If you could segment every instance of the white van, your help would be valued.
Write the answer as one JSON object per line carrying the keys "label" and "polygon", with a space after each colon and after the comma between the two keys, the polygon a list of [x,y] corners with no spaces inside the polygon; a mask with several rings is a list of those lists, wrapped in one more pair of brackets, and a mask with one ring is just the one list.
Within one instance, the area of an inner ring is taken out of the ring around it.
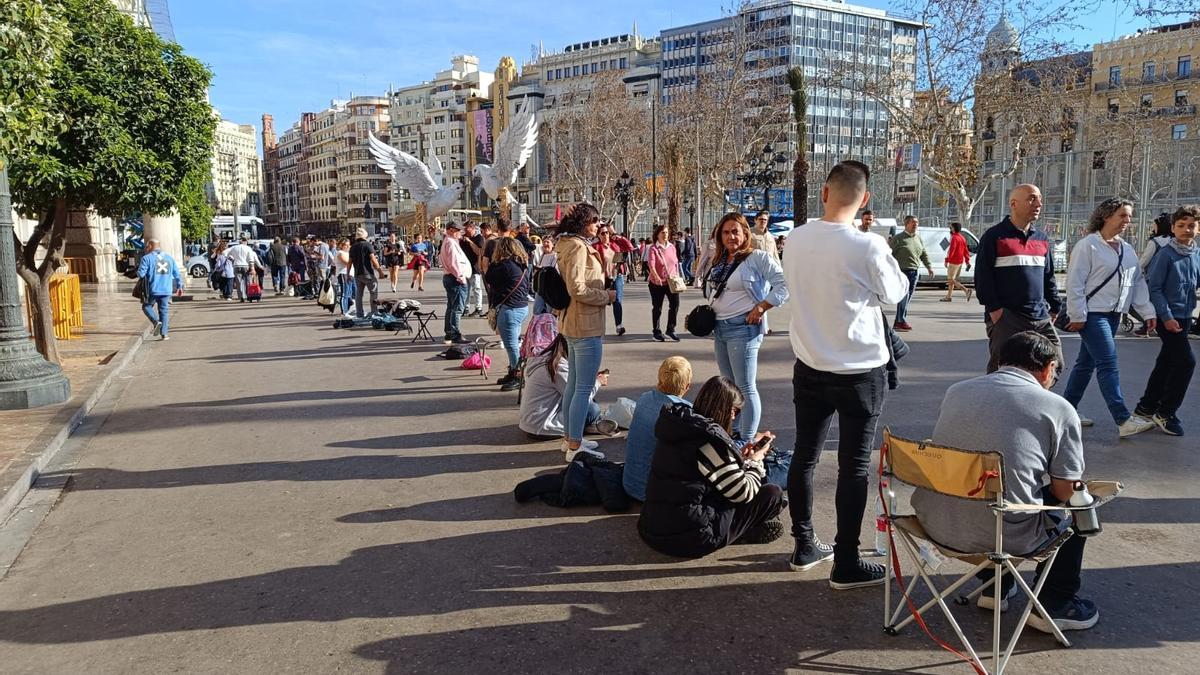
{"label": "white van", "polygon": [[[918,283],[945,283],[947,277],[945,259],[950,243],[951,230],[947,227],[927,226],[919,225],[917,231],[927,252],[934,273],[931,279],[925,270],[921,269]],[[959,276],[959,281],[965,284],[973,284],[975,258],[979,245],[978,237],[964,228],[961,233],[966,239],[972,267],[969,271],[964,267]],[[887,238],[903,230],[903,226],[872,225],[871,231]]]}

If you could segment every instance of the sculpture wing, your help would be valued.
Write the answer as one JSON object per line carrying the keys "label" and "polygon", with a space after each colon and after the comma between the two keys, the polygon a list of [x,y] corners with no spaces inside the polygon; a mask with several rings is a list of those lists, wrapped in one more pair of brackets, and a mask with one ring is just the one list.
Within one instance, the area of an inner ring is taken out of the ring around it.
{"label": "sculpture wing", "polygon": [[516,182],[518,171],[529,159],[537,142],[538,136],[538,127],[535,116],[527,103],[517,113],[509,125],[500,135],[496,145],[495,158],[492,167],[502,187],[509,187]]}
{"label": "sculpture wing", "polygon": [[381,141],[369,132],[369,149],[378,166],[391,176],[400,187],[408,191],[417,202],[428,202],[435,195],[439,186],[434,181],[428,167],[418,159]]}
{"label": "sculpture wing", "polygon": [[429,154],[429,158],[427,164],[431,171],[431,175],[436,185],[441,186],[444,173],[443,165],[437,155],[432,150]]}

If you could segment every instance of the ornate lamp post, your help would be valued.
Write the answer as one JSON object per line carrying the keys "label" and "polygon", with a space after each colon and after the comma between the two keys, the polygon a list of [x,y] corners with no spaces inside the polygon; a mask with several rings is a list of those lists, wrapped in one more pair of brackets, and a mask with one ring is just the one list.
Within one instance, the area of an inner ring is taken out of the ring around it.
{"label": "ornate lamp post", "polygon": [[627,171],[623,171],[614,186],[616,197],[621,202],[623,213],[623,236],[628,238],[630,234],[628,210],[629,201],[633,198],[634,182],[629,175]]}
{"label": "ornate lamp post", "polygon": [[70,385],[59,366],[46,361],[36,349],[23,322],[18,286],[21,282],[15,271],[14,229],[7,169],[0,158],[0,410],[25,409],[63,402],[70,396]]}
{"label": "ornate lamp post", "polygon": [[749,162],[749,169],[739,177],[747,188],[763,188],[762,210],[770,212],[770,199],[769,192],[772,186],[779,183],[783,180],[787,159],[783,152],[775,153],[772,145],[768,143],[763,149],[760,156],[751,158]]}

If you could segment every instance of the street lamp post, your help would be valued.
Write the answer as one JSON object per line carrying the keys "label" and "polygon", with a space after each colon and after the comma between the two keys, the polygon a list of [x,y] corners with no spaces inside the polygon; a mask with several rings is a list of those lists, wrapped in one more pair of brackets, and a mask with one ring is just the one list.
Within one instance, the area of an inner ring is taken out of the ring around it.
{"label": "street lamp post", "polygon": [[623,235],[627,238],[630,236],[628,206],[633,194],[634,183],[627,171],[623,171],[620,177],[616,182],[614,189],[617,199],[621,202],[623,213]]}
{"label": "street lamp post", "polygon": [[70,385],[59,366],[46,361],[36,349],[24,324],[21,308],[22,300],[17,286],[21,283],[15,270],[14,227],[7,169],[0,159],[0,410],[25,409],[63,402],[70,396]]}
{"label": "street lamp post", "polygon": [[657,204],[658,191],[657,178],[657,102],[659,95],[657,82],[661,79],[661,73],[656,70],[651,72],[640,73],[623,78],[623,82],[630,84],[645,82],[654,83],[648,86],[648,94],[651,98],[652,128],[652,209],[656,222],[658,213]]}
{"label": "street lamp post", "polygon": [[770,197],[769,192],[772,186],[782,181],[787,159],[783,153],[775,153],[772,145],[768,143],[763,149],[760,156],[751,158],[749,162],[749,169],[739,177],[747,188],[763,188],[762,210],[770,212]]}

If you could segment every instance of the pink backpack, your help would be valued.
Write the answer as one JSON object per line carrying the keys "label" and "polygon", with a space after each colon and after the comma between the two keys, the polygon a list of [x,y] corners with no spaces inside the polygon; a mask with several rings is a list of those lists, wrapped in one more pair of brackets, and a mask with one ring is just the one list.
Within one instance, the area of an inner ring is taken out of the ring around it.
{"label": "pink backpack", "polygon": [[520,353],[521,358],[525,359],[540,354],[553,343],[558,334],[557,322],[553,314],[549,313],[536,314],[527,327],[524,339],[521,344]]}
{"label": "pink backpack", "polygon": [[490,368],[492,361],[491,357],[478,352],[474,352],[461,363],[461,368],[469,370],[481,370],[486,368]]}

